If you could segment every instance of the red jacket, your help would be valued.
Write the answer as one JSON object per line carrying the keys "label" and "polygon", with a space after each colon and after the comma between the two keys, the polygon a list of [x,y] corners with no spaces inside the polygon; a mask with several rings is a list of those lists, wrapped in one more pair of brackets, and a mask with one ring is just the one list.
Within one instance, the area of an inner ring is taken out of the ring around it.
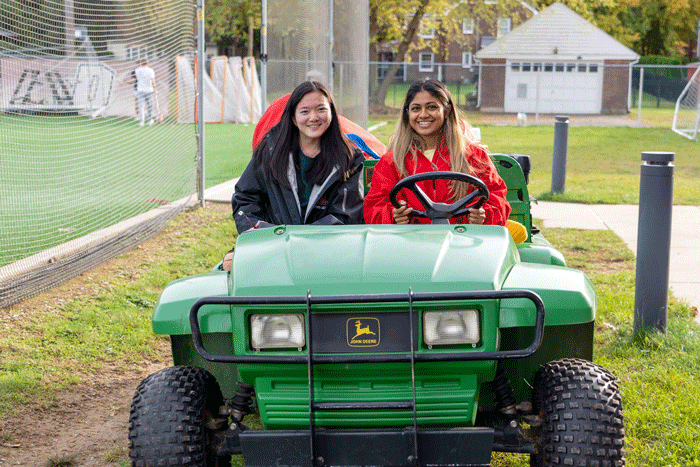
{"label": "red jacket", "polygon": [[[394,223],[392,212],[393,208],[388,195],[393,186],[401,179],[391,151],[389,151],[378,161],[373,171],[370,190],[364,200],[364,219],[367,224],[387,224]],[[510,213],[511,209],[506,199],[507,188],[487,153],[479,146],[469,145],[467,157],[474,170],[473,175],[482,180],[489,190],[490,195],[483,207],[486,214],[485,224],[504,225]],[[431,161],[418,149],[416,158],[409,153],[405,160],[407,172],[412,174],[436,171],[451,171],[449,150],[443,137]],[[450,180],[437,180],[434,185],[431,181],[418,182],[418,185],[432,201],[447,203],[455,201],[450,196]],[[415,209],[424,210],[417,198],[407,190],[402,190],[396,198],[405,200],[409,206]],[[450,219],[450,223],[468,223],[467,215]],[[430,223],[428,219],[412,217],[410,223]]]}

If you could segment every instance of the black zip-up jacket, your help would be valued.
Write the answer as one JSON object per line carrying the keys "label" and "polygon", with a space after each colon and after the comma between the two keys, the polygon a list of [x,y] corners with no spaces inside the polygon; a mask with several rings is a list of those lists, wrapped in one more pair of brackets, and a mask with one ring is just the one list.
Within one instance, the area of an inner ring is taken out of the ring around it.
{"label": "black zip-up jacket", "polygon": [[[345,173],[341,173],[335,168],[321,185],[315,185],[312,189],[304,218],[302,216],[298,193],[297,173],[292,154],[290,154],[287,174],[291,185],[291,189],[283,187],[273,182],[268,182],[260,168],[252,160],[236,184],[232,200],[233,217],[239,234],[256,227],[260,228],[275,225],[285,225],[318,224],[322,225],[359,224],[363,223],[363,203],[364,191],[361,178],[364,156],[361,151],[355,149],[353,162],[349,171]],[[269,134],[264,137],[268,142]]]}

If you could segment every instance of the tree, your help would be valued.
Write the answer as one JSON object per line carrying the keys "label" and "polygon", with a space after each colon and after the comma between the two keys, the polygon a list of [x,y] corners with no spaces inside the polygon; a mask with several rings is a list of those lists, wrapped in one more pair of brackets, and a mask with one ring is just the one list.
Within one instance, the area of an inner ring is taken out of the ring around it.
{"label": "tree", "polygon": [[[471,18],[494,27],[498,17],[514,17],[520,4],[520,0],[500,0],[494,4],[487,3],[481,0],[473,0],[461,3],[454,0],[370,0],[370,37],[371,47],[370,60],[377,61],[376,45],[391,43],[396,45],[390,68],[379,84],[375,86],[370,99],[370,104],[382,104],[400,66],[405,60],[406,54],[412,50],[428,47],[439,53],[446,41],[464,42],[464,36],[461,32],[462,21],[467,18]],[[430,41],[420,38],[417,33],[421,27],[431,27],[437,29],[439,39]]]}
{"label": "tree", "polygon": [[218,43],[220,47],[234,45],[241,46],[248,45],[248,53],[252,54],[252,42],[254,29],[260,25],[261,0],[205,0],[205,29],[209,39]]}
{"label": "tree", "polygon": [[[683,56],[683,48],[694,41],[697,21],[700,16],[700,2],[695,0],[558,0],[580,15],[641,55]],[[547,7],[556,0],[534,0],[533,5],[540,9]]]}

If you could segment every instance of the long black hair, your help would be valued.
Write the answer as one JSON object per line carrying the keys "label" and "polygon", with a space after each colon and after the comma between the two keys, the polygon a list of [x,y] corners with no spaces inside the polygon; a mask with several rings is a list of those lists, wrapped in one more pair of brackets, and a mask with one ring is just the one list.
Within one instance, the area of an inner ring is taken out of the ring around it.
{"label": "long black hair", "polygon": [[[320,185],[330,174],[335,166],[341,174],[349,170],[353,157],[353,150],[350,141],[341,130],[337,113],[332,97],[328,89],[321,83],[314,81],[306,81],[296,87],[288,100],[278,124],[271,128],[267,135],[261,139],[255,149],[253,157],[268,181],[273,181],[282,186],[289,188],[290,184],[287,175],[290,152],[297,158],[299,147],[299,130],[293,121],[296,109],[299,103],[306,94],[317,91],[322,93],[329,102],[332,117],[329,128],[322,134],[320,143],[321,151],[314,159],[308,182]],[[271,137],[273,141],[266,141]]]}

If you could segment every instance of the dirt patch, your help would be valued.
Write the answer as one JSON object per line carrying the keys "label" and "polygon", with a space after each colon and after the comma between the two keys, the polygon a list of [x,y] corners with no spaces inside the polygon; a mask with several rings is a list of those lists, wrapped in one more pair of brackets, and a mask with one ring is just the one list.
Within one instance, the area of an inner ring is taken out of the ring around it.
{"label": "dirt patch", "polygon": [[[128,426],[131,401],[137,386],[147,375],[172,364],[167,340],[158,340],[158,358],[135,365],[129,364],[106,366],[96,373],[84,376],[83,383],[58,394],[53,404],[48,408],[33,406],[24,407],[11,419],[0,421],[0,467],[11,466],[44,467],[49,465],[50,460],[72,460],[71,467],[98,467],[125,465],[128,458]],[[64,284],[6,309],[19,319],[28,319],[39,310],[50,310],[76,297],[102,293],[107,285],[97,283],[91,278],[127,274],[138,278],[140,265],[147,265],[170,247],[168,237],[163,232],[131,251],[127,258],[116,258]],[[207,203],[207,210],[230,212],[230,204]]]}
{"label": "dirt patch", "polygon": [[163,363],[146,363],[131,373],[122,369],[108,369],[95,376],[94,380],[59,394],[52,407],[45,409],[36,407],[26,408],[6,423],[2,433],[12,434],[12,440],[0,443],[0,466],[47,466],[51,460],[72,460],[73,466],[90,467],[117,465],[128,457],[128,424],[131,400],[138,384],[146,375],[163,367]]}

